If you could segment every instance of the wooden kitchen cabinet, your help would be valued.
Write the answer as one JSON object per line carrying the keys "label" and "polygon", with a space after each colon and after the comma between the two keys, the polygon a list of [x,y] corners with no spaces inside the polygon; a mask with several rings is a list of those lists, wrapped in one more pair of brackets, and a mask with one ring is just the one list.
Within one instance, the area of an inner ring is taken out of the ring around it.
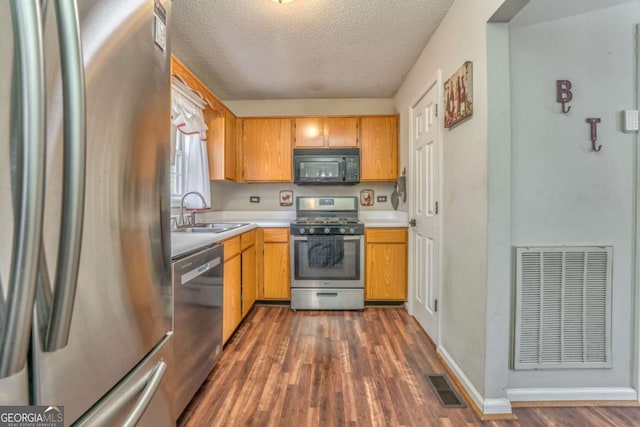
{"label": "wooden kitchen cabinet", "polygon": [[211,180],[227,180],[234,181],[238,180],[236,172],[236,117],[191,71],[174,56],[172,56],[171,66],[173,74],[177,75],[184,80],[189,87],[201,93],[207,101],[203,114],[204,120],[208,127],[207,132],[207,146],[209,174]]}
{"label": "wooden kitchen cabinet", "polygon": [[223,303],[223,342],[226,342],[232,334],[242,319],[241,296],[241,272],[240,235],[223,241],[224,246]]}
{"label": "wooden kitchen cabinet", "polygon": [[398,176],[398,116],[369,116],[360,118],[360,133],[361,163],[360,168],[361,174],[360,181],[395,181]]}
{"label": "wooden kitchen cabinet", "polygon": [[407,246],[408,232],[406,228],[374,228],[365,230],[365,301],[407,301]]}
{"label": "wooden kitchen cabinet", "polygon": [[257,298],[257,273],[256,240],[256,230],[252,230],[241,235],[241,275],[242,297],[242,317],[243,319],[253,306]]}
{"label": "wooden kitchen cabinet", "polygon": [[289,228],[262,228],[259,232],[261,236],[259,238],[261,257],[259,264],[259,293],[258,298],[266,300],[290,300],[290,259],[289,236],[290,232]]}
{"label": "wooden kitchen cabinet", "polygon": [[222,123],[215,127],[216,131],[215,138],[209,137],[207,141],[209,158],[209,172],[211,180],[222,180],[237,181],[236,170],[236,118],[234,114],[221,104],[216,103],[218,108],[221,108],[220,114],[221,118],[219,119]]}
{"label": "wooden kitchen cabinet", "polygon": [[209,175],[211,180],[225,180],[236,181],[236,118],[224,105],[216,100],[212,102],[212,106],[205,109],[205,119],[208,125],[207,136],[207,143],[209,170]]}
{"label": "wooden kitchen cabinet", "polygon": [[299,117],[294,119],[294,148],[333,148],[358,147],[358,117]]}
{"label": "wooden kitchen cabinet", "polygon": [[243,118],[242,123],[242,177],[245,182],[292,182],[292,131],[290,118]]}

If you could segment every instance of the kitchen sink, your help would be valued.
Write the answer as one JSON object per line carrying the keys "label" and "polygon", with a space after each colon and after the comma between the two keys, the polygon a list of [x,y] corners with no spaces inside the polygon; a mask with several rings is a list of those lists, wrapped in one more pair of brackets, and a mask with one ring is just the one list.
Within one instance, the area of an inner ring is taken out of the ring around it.
{"label": "kitchen sink", "polygon": [[179,229],[173,230],[173,232],[186,233],[220,233],[232,230],[249,224],[247,223],[197,223],[195,225]]}

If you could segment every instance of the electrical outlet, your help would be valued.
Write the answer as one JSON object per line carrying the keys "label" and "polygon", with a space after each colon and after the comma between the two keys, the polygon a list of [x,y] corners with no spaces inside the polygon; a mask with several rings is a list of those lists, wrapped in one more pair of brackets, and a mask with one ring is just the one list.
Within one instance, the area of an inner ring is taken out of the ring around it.
{"label": "electrical outlet", "polygon": [[639,128],[639,112],[636,110],[624,110],[623,113],[623,131],[626,133],[638,132]]}
{"label": "electrical outlet", "polygon": [[250,196],[250,203],[260,203],[260,197],[258,196]]}
{"label": "electrical outlet", "polygon": [[376,198],[377,202],[387,202],[387,196],[385,195],[383,196],[377,196]]}

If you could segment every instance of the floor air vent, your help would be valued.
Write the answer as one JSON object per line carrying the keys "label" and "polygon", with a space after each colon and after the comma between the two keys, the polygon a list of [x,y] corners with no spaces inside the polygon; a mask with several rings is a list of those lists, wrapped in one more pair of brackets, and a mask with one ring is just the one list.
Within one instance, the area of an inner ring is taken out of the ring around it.
{"label": "floor air vent", "polygon": [[516,247],[515,344],[513,362],[513,369],[611,368],[611,283],[612,247]]}
{"label": "floor air vent", "polygon": [[430,374],[426,376],[428,381],[435,393],[442,406],[448,408],[463,408],[467,406],[464,403],[453,389],[445,375],[441,374]]}

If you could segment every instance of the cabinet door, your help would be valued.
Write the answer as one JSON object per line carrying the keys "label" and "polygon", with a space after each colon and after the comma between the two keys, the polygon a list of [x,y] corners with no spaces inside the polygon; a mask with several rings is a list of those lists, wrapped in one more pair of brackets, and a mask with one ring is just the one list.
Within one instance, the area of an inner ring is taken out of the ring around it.
{"label": "cabinet door", "polygon": [[229,110],[225,110],[225,117],[224,156],[224,179],[234,181],[236,181],[236,117]]}
{"label": "cabinet door", "polygon": [[292,152],[291,119],[285,118],[248,118],[243,120],[243,176],[245,182],[292,182]]}
{"label": "cabinet door", "polygon": [[290,286],[289,243],[273,243],[265,241],[263,247],[263,290],[262,294],[265,299],[290,300]]}
{"label": "cabinet door", "polygon": [[329,147],[358,147],[358,118],[354,117],[330,117],[325,119],[325,138],[326,142]]}
{"label": "cabinet door", "polygon": [[406,244],[400,243],[374,243],[366,245],[365,288],[366,296],[366,300],[399,300],[403,301],[407,299],[407,248]]}
{"label": "cabinet door", "polygon": [[408,230],[404,228],[372,228],[365,231],[366,250],[365,257],[365,300],[399,300],[403,301],[407,299],[407,250]]}
{"label": "cabinet door", "polygon": [[398,139],[397,116],[374,116],[370,117],[361,117],[360,122],[360,129],[361,135],[360,139],[361,155],[361,181],[396,181],[398,174]]}
{"label": "cabinet door", "polygon": [[294,118],[294,146],[297,148],[322,147],[325,145],[323,121],[323,117],[303,117],[303,118]]}
{"label": "cabinet door", "polygon": [[257,279],[256,256],[256,246],[253,245],[242,252],[242,317],[244,318],[252,307],[256,300],[257,290]]}
{"label": "cabinet door", "polygon": [[224,179],[225,167],[225,110],[223,106],[213,101],[212,107],[208,107],[204,110],[203,114],[207,127],[207,150],[209,173],[210,180],[220,180]]}
{"label": "cabinet door", "polygon": [[241,256],[238,255],[225,261],[224,266],[223,285],[224,283],[223,298],[223,341],[226,342],[240,322],[241,318]]}

